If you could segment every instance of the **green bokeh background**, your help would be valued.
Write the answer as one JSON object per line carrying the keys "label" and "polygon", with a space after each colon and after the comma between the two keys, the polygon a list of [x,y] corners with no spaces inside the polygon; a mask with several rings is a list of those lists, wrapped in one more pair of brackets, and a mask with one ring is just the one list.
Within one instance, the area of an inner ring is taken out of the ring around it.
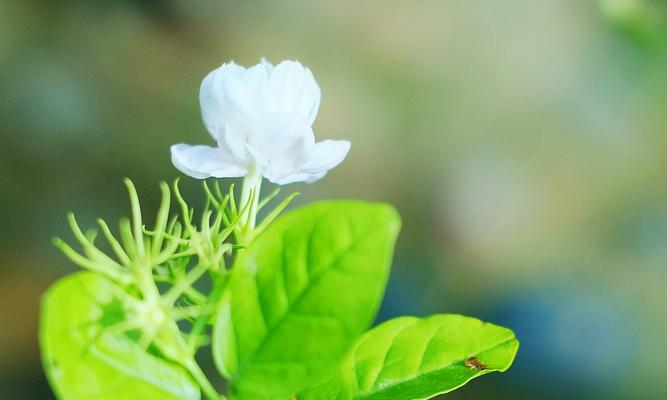
{"label": "green bokeh background", "polygon": [[[198,90],[202,76],[228,59],[250,66],[264,56],[272,62],[295,58],[312,68],[324,95],[315,129],[318,139],[348,139],[354,144],[346,161],[315,185],[290,185],[285,191],[302,191],[295,205],[326,198],[357,198],[390,202],[404,217],[392,277],[380,319],[406,314],[461,312],[511,327],[523,342],[515,364],[508,373],[484,377],[447,397],[454,399],[664,399],[666,394],[667,324],[667,3],[659,0],[359,1],[130,1],[0,0],[0,322],[0,399],[52,399],[41,369],[37,341],[39,297],[49,284],[75,268],[49,244],[55,234],[70,239],[64,213],[74,209],[84,225],[92,225],[98,215],[112,222],[129,211],[121,179],[126,175],[136,182],[149,215],[158,206],[158,181],[179,176],[170,163],[169,146],[175,143],[209,143],[199,115]],[[200,197],[196,181],[183,179],[189,198]]]}

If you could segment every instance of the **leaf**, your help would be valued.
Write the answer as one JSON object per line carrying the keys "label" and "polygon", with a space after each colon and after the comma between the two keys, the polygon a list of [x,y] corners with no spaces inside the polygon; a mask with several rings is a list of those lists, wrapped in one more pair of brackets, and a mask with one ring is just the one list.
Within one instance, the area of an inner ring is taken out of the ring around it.
{"label": "leaf", "polygon": [[91,400],[200,399],[199,388],[182,368],[145,351],[126,334],[111,332],[105,328],[124,320],[123,303],[113,295],[119,288],[104,278],[91,272],[81,272],[63,278],[48,290],[42,301],[40,340],[44,367],[51,385],[59,399],[74,400]]}
{"label": "leaf", "polygon": [[332,380],[297,397],[300,400],[322,399],[333,400],[427,399],[459,388],[472,379],[490,372],[507,370],[512,363],[519,345],[514,333],[508,329],[472,318],[453,314],[443,314],[425,318],[403,317],[388,321],[369,331],[359,338],[342,363],[339,372]]}
{"label": "leaf", "polygon": [[368,328],[374,319],[387,282],[394,244],[400,225],[399,217],[391,206],[355,201],[333,201],[316,203],[283,215],[238,255],[233,271],[229,289],[222,303],[213,331],[213,352],[218,368],[230,381],[230,397],[235,398],[266,399],[283,399],[317,383],[334,369],[355,339]]}

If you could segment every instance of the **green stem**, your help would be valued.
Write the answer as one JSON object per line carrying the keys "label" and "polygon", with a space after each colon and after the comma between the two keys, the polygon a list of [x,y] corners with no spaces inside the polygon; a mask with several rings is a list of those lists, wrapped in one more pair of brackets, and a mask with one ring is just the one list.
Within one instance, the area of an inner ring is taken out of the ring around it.
{"label": "green stem", "polygon": [[251,230],[255,227],[256,221],[256,216],[258,209],[260,190],[261,190],[262,178],[261,171],[255,166],[251,166],[248,171],[248,173],[244,179],[243,183],[240,207],[242,210],[251,199],[252,196],[252,204],[248,209],[247,214],[242,217],[241,221],[242,225],[247,225]]}
{"label": "green stem", "polygon": [[194,359],[192,359],[185,363],[184,366],[199,385],[201,389],[205,395],[209,400],[226,400],[226,397],[223,395],[218,393],[217,391],[210,382]]}
{"label": "green stem", "polygon": [[167,292],[167,293],[162,296],[164,303],[170,306],[172,306],[184,292],[184,291],[200,278],[209,268],[208,264],[199,263],[187,273],[185,277],[178,281]]}
{"label": "green stem", "polygon": [[[210,321],[212,314],[211,312],[204,312],[195,322],[189,336],[189,349],[193,355],[199,347],[200,339]],[[219,272],[215,277],[213,287],[209,295],[206,305],[216,307],[222,296],[228,280],[226,274]]]}

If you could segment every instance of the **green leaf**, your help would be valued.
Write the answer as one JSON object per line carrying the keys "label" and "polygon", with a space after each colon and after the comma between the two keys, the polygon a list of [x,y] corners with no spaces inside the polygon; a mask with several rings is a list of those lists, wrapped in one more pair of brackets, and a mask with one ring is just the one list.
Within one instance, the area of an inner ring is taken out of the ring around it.
{"label": "green leaf", "polygon": [[221,305],[213,333],[213,352],[218,368],[230,381],[230,397],[235,398],[264,399],[283,399],[317,383],[330,374],[356,338],[371,325],[386,287],[394,244],[400,225],[399,217],[391,206],[354,201],[333,201],[316,203],[283,215],[238,255],[228,291]]}
{"label": "green leaf", "polygon": [[367,332],[358,339],[341,365],[338,373],[332,380],[297,397],[300,400],[322,399],[337,400],[385,400],[401,399],[410,400],[427,399],[459,388],[472,379],[487,373],[507,370],[512,363],[519,345],[513,332],[508,329],[465,316],[446,314],[424,318],[406,317],[397,318],[384,323]]}
{"label": "green leaf", "polygon": [[113,333],[107,329],[125,319],[123,302],[114,295],[119,289],[107,279],[91,272],[81,272],[63,278],[50,288],[43,299],[40,332],[40,341],[44,366],[50,383],[59,399],[74,400],[91,400],[200,399],[199,388],[182,368],[147,352],[138,345],[126,333]]}

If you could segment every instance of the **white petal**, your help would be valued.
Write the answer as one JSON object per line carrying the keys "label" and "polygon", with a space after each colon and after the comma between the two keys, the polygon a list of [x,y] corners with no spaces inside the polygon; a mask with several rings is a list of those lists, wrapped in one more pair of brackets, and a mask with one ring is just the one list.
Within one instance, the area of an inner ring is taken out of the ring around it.
{"label": "white petal", "polygon": [[326,175],[326,172],[314,173],[308,173],[298,172],[287,176],[283,178],[272,182],[281,185],[300,182],[312,183],[320,179]]}
{"label": "white petal", "polygon": [[247,140],[249,133],[248,129],[244,131],[237,129],[240,127],[234,127],[227,124],[218,141],[218,146],[221,148],[241,165],[245,165],[252,160],[247,150]]}
{"label": "white petal", "polygon": [[261,64],[264,65],[265,68],[268,74],[269,74],[273,71],[274,65],[265,58],[261,58],[260,61]]}
{"label": "white petal", "polygon": [[338,140],[326,140],[316,143],[314,146],[311,158],[306,162],[301,171],[307,173],[314,173],[325,172],[339,165],[346,157],[351,147],[350,141]]}
{"label": "white petal", "polygon": [[223,149],[201,145],[194,146],[185,144],[178,144],[171,147],[172,159],[173,164],[182,172],[187,175],[197,179],[204,179],[210,177],[222,178],[225,177],[240,177],[246,175],[246,168],[239,166]]}
{"label": "white petal", "polygon": [[269,73],[267,67],[263,62],[252,67],[246,69],[240,76],[241,83],[243,84],[244,88],[248,93],[248,97],[255,97],[252,95],[262,94],[266,94],[265,90],[268,82]]}
{"label": "white petal", "polygon": [[302,182],[311,183],[320,179],[325,176],[328,171],[341,163],[349,152],[351,146],[348,141],[339,141],[327,140],[315,144],[313,150],[312,155],[308,162],[300,169],[296,172],[286,176],[270,179],[274,183],[282,185],[298,182]]}
{"label": "white petal", "polygon": [[281,110],[300,115],[304,118],[312,125],[318,112],[321,95],[320,89],[315,80],[310,70],[304,67],[299,63],[295,61],[284,61],[271,69],[268,83],[274,93],[278,106]]}
{"label": "white petal", "polygon": [[232,102],[227,92],[232,88],[242,86],[238,84],[241,75],[246,69],[232,62],[224,64],[222,66],[211,72],[203,79],[200,89],[199,98],[204,124],[211,135],[215,140],[219,140],[219,136],[223,132],[225,125],[232,123],[236,123],[244,118],[241,112]]}
{"label": "white petal", "polygon": [[[265,114],[262,119],[253,126],[255,130],[249,135],[247,141],[250,146],[267,154],[280,154],[286,149],[291,148],[295,143],[306,139],[311,140],[314,145],[314,134],[310,125],[304,118],[298,115],[281,112],[271,112]],[[312,147],[307,150],[312,152]]]}
{"label": "white petal", "polygon": [[308,160],[313,152],[315,144],[314,135],[311,127],[304,120],[296,121],[287,119],[275,118],[273,126],[264,142],[250,143],[253,151],[262,155],[267,161],[266,166],[263,171],[266,178],[273,182],[277,182],[287,176],[299,171]]}
{"label": "white petal", "polygon": [[[261,63],[247,69],[237,76],[233,76],[223,79],[223,94],[227,101],[226,105],[229,109],[239,113],[243,117],[243,121],[250,125],[254,123],[253,121],[261,120],[266,112],[274,107],[275,100],[270,91],[268,84],[268,72],[266,66]],[[235,121],[228,120],[227,125],[235,125]]]}

